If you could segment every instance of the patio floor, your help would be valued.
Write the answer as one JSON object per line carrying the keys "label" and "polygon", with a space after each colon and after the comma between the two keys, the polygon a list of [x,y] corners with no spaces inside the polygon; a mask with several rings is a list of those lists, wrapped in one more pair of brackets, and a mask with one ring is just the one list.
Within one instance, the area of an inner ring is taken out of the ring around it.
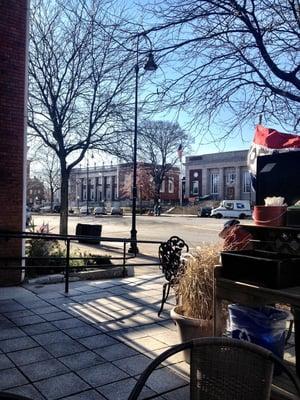
{"label": "patio floor", "polygon": [[[36,400],[42,399],[95,400],[106,399],[111,400],[126,399],[139,375],[153,358],[171,345],[178,343],[175,327],[166,312],[158,319],[157,314],[160,304],[163,279],[161,275],[143,275],[133,278],[71,283],[70,295],[64,296],[64,284],[40,285],[0,289],[0,390],[24,395]],[[160,371],[151,378],[145,391],[145,396],[163,392],[184,384],[184,373],[187,367],[179,354],[167,364],[176,367],[176,372],[167,366],[163,366]],[[160,397],[160,399],[186,399],[188,387]],[[167,303],[165,311],[172,306]]]}
{"label": "patio floor", "polygon": [[[94,281],[71,282],[69,295],[65,297],[63,284],[40,285],[24,285],[24,287],[0,288],[0,390],[24,395],[35,400],[45,399],[90,400],[126,400],[137,378],[151,360],[170,346],[178,343],[176,328],[170,319],[168,310],[172,307],[172,297],[161,317],[156,317],[160,305],[163,277],[157,274],[148,274],[129,278]],[[186,384],[185,378],[188,368],[181,354],[174,356],[149,379],[143,395],[144,398]],[[180,400],[189,398],[189,388],[185,387],[156,398]],[[293,336],[286,348],[285,359],[294,362]],[[289,382],[282,381],[282,386],[289,386]]]}

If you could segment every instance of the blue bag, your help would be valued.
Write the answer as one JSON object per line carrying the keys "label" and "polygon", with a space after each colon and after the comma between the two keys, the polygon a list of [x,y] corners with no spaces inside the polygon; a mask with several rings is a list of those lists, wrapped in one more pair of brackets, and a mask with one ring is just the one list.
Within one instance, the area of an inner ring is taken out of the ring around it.
{"label": "blue bag", "polygon": [[235,304],[228,305],[229,310],[230,324],[229,330],[233,338],[246,340],[268,349],[281,358],[283,358],[286,328],[286,321],[290,318],[290,314],[288,311],[280,310],[270,306],[265,306],[256,308],[243,306]]}

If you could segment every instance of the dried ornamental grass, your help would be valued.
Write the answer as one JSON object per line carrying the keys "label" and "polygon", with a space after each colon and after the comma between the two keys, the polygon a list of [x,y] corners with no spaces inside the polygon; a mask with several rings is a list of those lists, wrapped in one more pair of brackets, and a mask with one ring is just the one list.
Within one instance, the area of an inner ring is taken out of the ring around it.
{"label": "dried ornamental grass", "polygon": [[174,288],[178,300],[180,305],[180,313],[188,317],[208,320],[213,318],[214,274],[214,267],[219,263],[220,247],[216,245],[204,244],[201,247],[197,247],[196,251],[192,254],[186,255],[184,259],[185,267],[182,271]]}

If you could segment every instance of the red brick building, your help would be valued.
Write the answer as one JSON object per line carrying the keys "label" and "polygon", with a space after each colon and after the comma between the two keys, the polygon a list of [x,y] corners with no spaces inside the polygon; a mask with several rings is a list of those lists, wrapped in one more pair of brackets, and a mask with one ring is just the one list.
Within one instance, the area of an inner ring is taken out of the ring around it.
{"label": "red brick building", "polygon": [[[0,128],[0,175],[1,179],[0,200],[0,230],[22,231],[24,226],[24,211],[26,163],[25,164],[26,154],[25,135],[26,117],[27,55],[27,48],[28,0],[0,0]],[[8,247],[7,242],[0,241],[0,256],[21,256],[23,250],[20,241],[11,240]],[[21,279],[21,271],[5,270],[0,268],[0,285],[19,283]]]}

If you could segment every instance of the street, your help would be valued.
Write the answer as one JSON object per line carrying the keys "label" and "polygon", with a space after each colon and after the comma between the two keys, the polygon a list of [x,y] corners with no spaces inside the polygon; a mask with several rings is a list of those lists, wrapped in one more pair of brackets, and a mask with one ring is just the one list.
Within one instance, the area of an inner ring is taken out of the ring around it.
{"label": "street", "polygon": [[[198,218],[195,216],[171,216],[164,215],[156,217],[150,216],[137,216],[137,236],[138,240],[150,240],[165,241],[171,237],[176,235],[185,240],[188,245],[192,249],[204,242],[209,243],[216,243],[220,241],[218,234],[222,229],[225,219],[220,220],[212,218]],[[114,216],[103,216],[99,217],[89,216],[75,216],[71,215],[69,218],[69,234],[75,234],[76,226],[78,223],[89,224],[102,224],[102,236],[106,237],[125,238],[130,238],[131,220],[131,215],[126,215],[122,217]],[[59,215],[49,215],[37,214],[33,216],[34,225],[39,226],[43,223],[49,223],[50,233],[59,233]],[[252,223],[248,220],[243,223]]]}

